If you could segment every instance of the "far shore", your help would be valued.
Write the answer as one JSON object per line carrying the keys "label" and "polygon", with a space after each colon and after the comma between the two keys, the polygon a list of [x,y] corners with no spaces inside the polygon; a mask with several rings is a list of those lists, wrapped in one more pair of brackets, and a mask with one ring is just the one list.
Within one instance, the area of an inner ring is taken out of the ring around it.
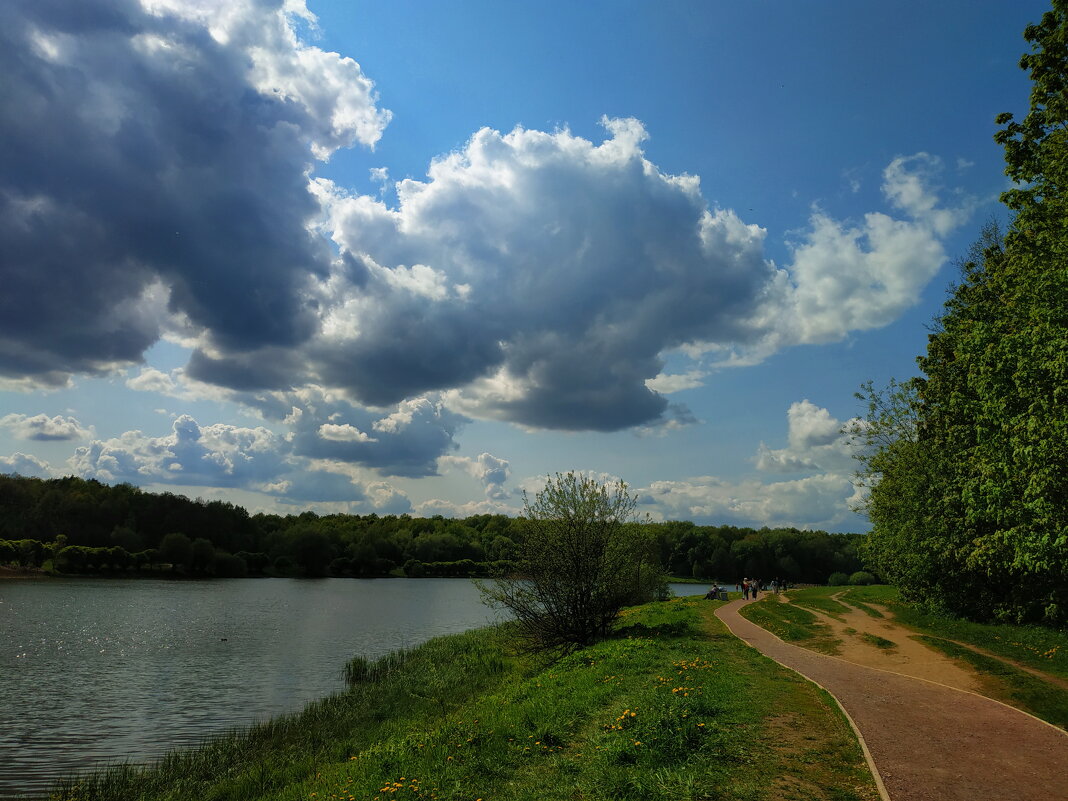
{"label": "far shore", "polygon": [[41,579],[50,577],[44,571],[38,568],[13,568],[0,566],[0,579]]}

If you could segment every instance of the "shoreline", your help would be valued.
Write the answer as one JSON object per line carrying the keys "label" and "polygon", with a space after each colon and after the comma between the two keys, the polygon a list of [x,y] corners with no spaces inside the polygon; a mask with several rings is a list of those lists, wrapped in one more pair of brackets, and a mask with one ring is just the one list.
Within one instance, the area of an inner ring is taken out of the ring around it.
{"label": "shoreline", "polygon": [[0,566],[0,580],[7,579],[42,579],[51,578],[52,576],[39,568],[13,568],[4,566]]}

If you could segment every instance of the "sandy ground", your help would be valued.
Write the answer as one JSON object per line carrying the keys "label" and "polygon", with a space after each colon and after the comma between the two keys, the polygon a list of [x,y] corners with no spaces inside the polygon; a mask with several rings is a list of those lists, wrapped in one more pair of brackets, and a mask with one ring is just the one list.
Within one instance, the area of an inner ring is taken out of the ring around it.
{"label": "sandy ground", "polygon": [[[895,623],[887,610],[874,606],[887,617],[879,619],[852,607],[850,612],[833,617],[808,607],[802,607],[817,616],[832,629],[834,635],[842,640],[837,657],[856,664],[888,670],[896,673],[935,682],[959,689],[975,692],[979,691],[979,683],[971,672],[952,659],[912,638],[913,632]],[[865,632],[896,643],[894,648],[881,648],[865,641],[861,636]],[[788,596],[781,596],[782,600],[790,601]]]}
{"label": "sandy ground", "polygon": [[[896,623],[890,610],[875,604],[866,604],[884,614],[884,619],[875,618],[850,606],[850,611],[833,617],[814,609],[803,607],[808,611],[818,616],[842,642],[839,648],[839,657],[856,664],[889,670],[900,674],[933,681],[957,688],[983,694],[981,684],[967,667],[913,638],[916,633]],[[1064,689],[1068,689],[1068,679],[1048,674],[1027,665],[966,643],[950,640],[961,646],[1010,665]],[[865,641],[861,635],[865,632],[896,643],[894,648],[884,649]],[[788,594],[783,594],[781,600],[789,602]],[[836,594],[834,599],[847,606]]]}
{"label": "sandy ground", "polygon": [[[875,771],[890,801],[972,801],[977,798],[1004,801],[1019,798],[1040,798],[1044,801],[1068,801],[1068,736],[1063,731],[1008,706],[949,684],[971,682],[971,678],[920,644],[908,639],[907,630],[857,612],[865,618],[843,616],[845,622],[827,620],[840,627],[868,631],[899,644],[888,652],[872,646],[846,647],[841,657],[823,655],[786,643],[737,614],[744,601],[735,601],[715,611],[733,633],[774,660],[802,674],[831,693],[853,721],[867,749]],[[846,642],[860,638],[846,633]],[[914,651],[907,641],[923,650]]]}

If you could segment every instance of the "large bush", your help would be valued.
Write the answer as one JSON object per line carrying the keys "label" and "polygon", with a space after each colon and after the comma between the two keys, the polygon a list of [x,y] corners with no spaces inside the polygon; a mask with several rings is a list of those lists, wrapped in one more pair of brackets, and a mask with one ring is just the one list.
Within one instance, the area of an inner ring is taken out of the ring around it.
{"label": "large bush", "polygon": [[636,502],[622,482],[610,486],[574,473],[552,477],[531,503],[524,497],[525,537],[517,552],[516,575],[498,578],[492,585],[481,585],[485,601],[508,610],[516,618],[521,644],[529,650],[555,651],[565,653],[605,636],[623,606],[652,599],[661,581],[659,565],[650,540],[641,527],[631,524]]}

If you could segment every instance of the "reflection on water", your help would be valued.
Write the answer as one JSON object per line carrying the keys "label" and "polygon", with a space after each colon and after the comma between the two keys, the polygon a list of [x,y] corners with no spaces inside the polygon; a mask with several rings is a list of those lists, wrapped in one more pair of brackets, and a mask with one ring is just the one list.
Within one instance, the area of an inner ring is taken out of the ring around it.
{"label": "reflection on water", "polygon": [[[0,795],[43,794],[57,776],[110,761],[146,761],[174,748],[196,744],[207,735],[300,709],[308,702],[340,690],[342,665],[355,653],[373,657],[441,635],[484,625],[494,619],[471,582],[457,579],[317,580],[281,579],[198,581],[58,579],[0,581]],[[704,585],[671,585],[678,596],[706,592]]]}
{"label": "reflection on water", "polygon": [[42,794],[57,775],[110,761],[144,761],[177,747],[195,744],[208,735],[299,709],[307,702],[342,689],[341,668],[354,653],[373,657],[444,634],[491,623],[495,614],[480,603],[475,586],[461,579],[307,580],[286,579],[198,581],[60,579],[43,581],[7,580],[0,583],[0,796],[21,793]]}

